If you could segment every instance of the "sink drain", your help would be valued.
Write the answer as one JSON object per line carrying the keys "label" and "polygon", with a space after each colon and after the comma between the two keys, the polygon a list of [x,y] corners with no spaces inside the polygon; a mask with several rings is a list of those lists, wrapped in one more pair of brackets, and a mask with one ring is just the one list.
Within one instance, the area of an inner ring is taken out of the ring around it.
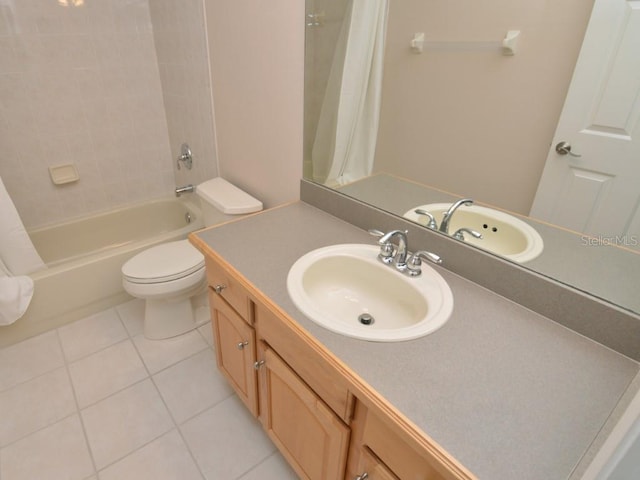
{"label": "sink drain", "polygon": [[370,325],[374,323],[374,319],[371,315],[367,313],[364,313],[358,316],[358,320],[361,324],[366,325]]}

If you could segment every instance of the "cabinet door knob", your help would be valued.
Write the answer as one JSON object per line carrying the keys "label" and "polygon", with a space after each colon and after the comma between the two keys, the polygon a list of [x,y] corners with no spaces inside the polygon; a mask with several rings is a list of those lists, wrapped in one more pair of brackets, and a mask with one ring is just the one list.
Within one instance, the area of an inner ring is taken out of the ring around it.
{"label": "cabinet door knob", "polygon": [[215,293],[220,294],[221,294],[223,290],[227,288],[226,285],[223,284],[219,284],[215,286],[214,285],[214,289]]}
{"label": "cabinet door knob", "polygon": [[364,480],[368,479],[369,475],[366,472],[354,478],[354,480]]}
{"label": "cabinet door knob", "polygon": [[244,342],[240,342],[237,344],[237,348],[240,350],[243,350],[247,345],[248,347],[249,342],[247,341],[242,341]]}
{"label": "cabinet door knob", "polygon": [[256,361],[254,364],[254,368],[255,370],[259,370],[265,363],[264,359],[259,361]]}

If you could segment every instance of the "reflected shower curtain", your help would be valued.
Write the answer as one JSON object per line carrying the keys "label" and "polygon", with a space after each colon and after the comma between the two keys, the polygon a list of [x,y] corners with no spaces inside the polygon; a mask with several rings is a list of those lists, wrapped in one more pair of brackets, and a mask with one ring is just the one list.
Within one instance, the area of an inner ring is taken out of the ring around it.
{"label": "reflected shower curtain", "polygon": [[335,53],[321,110],[312,153],[313,177],[315,181],[331,186],[342,185],[371,174],[373,166],[380,111],[384,48],[388,8],[388,0],[353,0],[349,17],[344,20]]}

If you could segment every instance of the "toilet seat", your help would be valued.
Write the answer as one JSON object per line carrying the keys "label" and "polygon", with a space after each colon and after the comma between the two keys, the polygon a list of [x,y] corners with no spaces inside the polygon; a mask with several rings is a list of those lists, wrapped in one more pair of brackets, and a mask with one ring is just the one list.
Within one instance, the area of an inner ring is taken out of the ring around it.
{"label": "toilet seat", "polygon": [[185,239],[154,246],[138,254],[126,262],[122,268],[122,273],[127,282],[138,284],[155,284],[176,281],[204,269],[205,263],[203,255]]}

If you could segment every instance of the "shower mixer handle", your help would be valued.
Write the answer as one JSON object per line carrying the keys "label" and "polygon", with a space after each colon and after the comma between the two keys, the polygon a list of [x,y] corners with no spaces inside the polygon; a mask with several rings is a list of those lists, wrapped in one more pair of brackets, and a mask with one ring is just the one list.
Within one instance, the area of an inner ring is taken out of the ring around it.
{"label": "shower mixer handle", "polygon": [[191,150],[187,143],[183,143],[181,146],[181,153],[177,159],[177,167],[179,171],[181,168],[180,162],[183,162],[188,170],[192,169],[193,159]]}

